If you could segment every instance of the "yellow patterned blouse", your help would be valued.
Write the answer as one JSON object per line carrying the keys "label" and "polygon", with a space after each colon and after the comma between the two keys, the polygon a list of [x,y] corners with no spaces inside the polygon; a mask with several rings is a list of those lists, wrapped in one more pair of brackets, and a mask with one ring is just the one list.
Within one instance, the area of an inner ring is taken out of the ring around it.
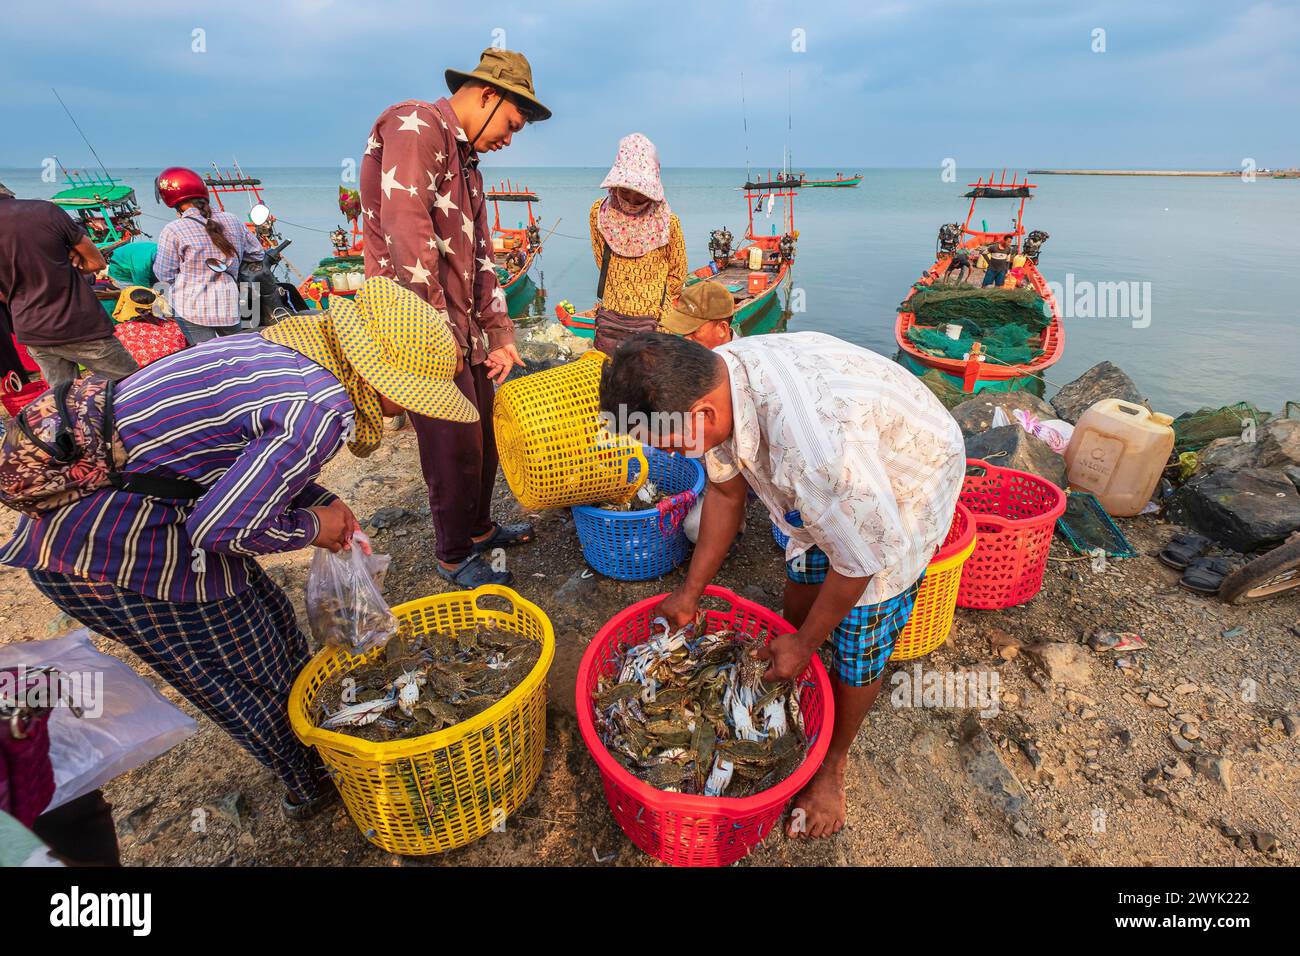
{"label": "yellow patterned blouse", "polygon": [[[664,310],[676,300],[682,289],[687,273],[687,263],[684,241],[678,217],[674,213],[670,218],[668,244],[637,258],[622,257],[612,251],[603,302],[606,308],[625,315],[661,317]],[[589,219],[593,253],[598,271],[601,263],[605,242],[598,228],[597,215],[602,200],[597,200],[591,208]]]}

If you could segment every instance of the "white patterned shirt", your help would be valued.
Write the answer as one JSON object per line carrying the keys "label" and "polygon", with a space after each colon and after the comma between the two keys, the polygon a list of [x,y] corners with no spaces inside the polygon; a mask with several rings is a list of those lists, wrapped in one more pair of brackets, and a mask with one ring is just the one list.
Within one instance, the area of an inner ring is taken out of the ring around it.
{"label": "white patterned shirt", "polygon": [[[716,348],[729,372],[734,417],[732,437],[704,455],[710,480],[720,483],[742,474],[789,537],[787,561],[816,546],[827,554],[832,568],[844,576],[871,577],[858,605],[875,604],[899,595],[921,576],[949,529],[964,476],[965,451],[962,433],[954,418],[918,378],[885,357],[822,333],[804,332],[746,337]],[[804,527],[795,529],[784,521],[785,512],[800,511]]]}

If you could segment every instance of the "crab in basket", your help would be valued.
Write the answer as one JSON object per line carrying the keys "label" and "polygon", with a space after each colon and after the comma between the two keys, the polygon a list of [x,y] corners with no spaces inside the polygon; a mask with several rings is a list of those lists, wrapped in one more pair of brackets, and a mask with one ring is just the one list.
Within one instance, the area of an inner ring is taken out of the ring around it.
{"label": "crab in basket", "polygon": [[797,686],[788,681],[768,686],[762,678],[768,663],[751,656],[762,641],[724,629],[695,636],[698,623],[673,631],[660,617],[653,622],[659,632],[646,641],[625,649],[611,676],[602,677],[593,695],[596,730],[607,749],[629,772],[658,789],[714,797],[746,797],[770,788],[792,774],[806,755],[807,741]]}
{"label": "crab in basket", "polygon": [[523,635],[487,624],[452,634],[432,633],[412,636],[404,621],[397,632],[374,658],[350,670],[336,672],[323,684],[313,704],[316,726],[382,742],[430,734],[468,719],[500,701],[528,675],[541,655],[541,644]]}

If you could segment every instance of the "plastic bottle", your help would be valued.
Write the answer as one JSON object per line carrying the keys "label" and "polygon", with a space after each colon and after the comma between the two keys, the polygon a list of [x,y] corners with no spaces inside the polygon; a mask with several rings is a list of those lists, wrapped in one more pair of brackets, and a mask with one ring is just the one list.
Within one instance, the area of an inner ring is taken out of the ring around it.
{"label": "plastic bottle", "polygon": [[1080,416],[1065,454],[1069,485],[1094,494],[1106,512],[1114,516],[1131,516],[1140,512],[1152,497],[1173,447],[1175,438],[1170,415],[1152,412],[1143,406],[1116,399],[1104,399],[1092,405]]}

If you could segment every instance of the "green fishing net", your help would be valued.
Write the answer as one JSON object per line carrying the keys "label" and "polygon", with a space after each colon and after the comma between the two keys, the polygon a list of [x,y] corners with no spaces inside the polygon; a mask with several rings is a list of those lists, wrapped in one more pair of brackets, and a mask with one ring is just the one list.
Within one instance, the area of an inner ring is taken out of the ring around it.
{"label": "green fishing net", "polygon": [[1012,324],[1022,325],[1032,333],[1039,333],[1050,324],[1050,312],[1041,296],[1031,289],[1020,289],[929,286],[926,290],[916,292],[900,306],[899,311],[912,311],[918,325],[939,326],[949,323],[968,324],[986,333],[1001,326]]}
{"label": "green fishing net", "polygon": [[1217,439],[1228,437],[1239,438],[1252,421],[1256,428],[1269,419],[1272,413],[1260,410],[1247,402],[1242,402],[1214,409],[1205,408],[1179,416],[1172,424],[1175,435],[1175,452],[1198,451]]}
{"label": "green fishing net", "polygon": [[[1029,344],[1030,330],[1021,324],[1008,324],[985,332],[978,339],[992,361],[1007,365],[1026,364],[1042,353],[1041,349],[1032,348]],[[920,348],[930,354],[961,360],[970,350],[975,339],[969,326],[965,326],[959,339],[951,339],[941,329],[913,326],[907,331],[908,338]]]}

